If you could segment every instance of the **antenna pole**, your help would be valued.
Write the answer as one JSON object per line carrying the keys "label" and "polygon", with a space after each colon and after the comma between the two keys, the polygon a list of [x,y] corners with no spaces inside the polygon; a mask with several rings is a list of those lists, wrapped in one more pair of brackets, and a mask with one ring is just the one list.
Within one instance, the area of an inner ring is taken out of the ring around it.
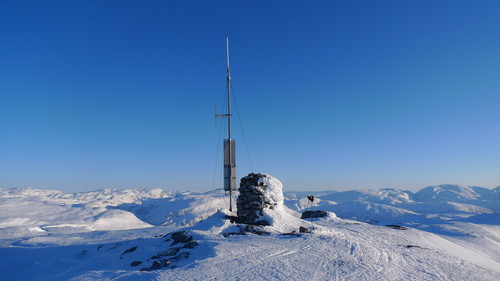
{"label": "antenna pole", "polygon": [[231,137],[231,80],[230,71],[229,48],[229,40],[226,36],[226,47],[227,69],[227,114],[215,114],[216,118],[227,118],[228,134],[228,139],[224,139],[224,190],[225,192],[229,191],[230,200],[230,204],[229,209],[232,213],[232,195],[233,187],[236,191],[236,168],[235,141]]}
{"label": "antenna pole", "polygon": [[231,140],[231,114],[230,109],[231,111],[230,94],[231,84],[230,69],[229,52],[229,48],[228,37],[226,37],[226,41],[227,59],[227,91],[228,111],[228,139]]}
{"label": "antenna pole", "polygon": [[227,100],[228,110],[227,114],[228,120],[228,155],[230,168],[229,169],[229,177],[230,181],[229,192],[230,202],[229,211],[232,212],[232,188],[231,184],[233,175],[232,174],[232,168],[233,164],[231,160],[231,153],[232,155],[231,146],[232,148],[231,141],[231,107],[230,96],[231,82],[230,71],[229,48],[229,40],[227,35],[226,38],[226,45],[227,67]]}

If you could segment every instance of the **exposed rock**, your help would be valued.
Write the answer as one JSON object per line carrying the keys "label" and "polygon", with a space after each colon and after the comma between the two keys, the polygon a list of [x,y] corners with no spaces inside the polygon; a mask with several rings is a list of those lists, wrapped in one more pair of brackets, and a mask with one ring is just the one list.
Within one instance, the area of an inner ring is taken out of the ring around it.
{"label": "exposed rock", "polygon": [[310,228],[303,227],[299,227],[299,233],[310,233],[312,232],[314,228],[310,227]]}
{"label": "exposed rock", "polygon": [[140,266],[138,265],[142,264],[142,261],[133,261],[130,266],[132,267],[136,266]]}
{"label": "exposed rock", "polygon": [[260,236],[263,235],[268,235],[271,233],[260,228],[252,225],[239,225],[238,227],[239,231],[237,232],[227,232],[223,233],[223,234],[224,237],[228,237],[234,235],[246,235],[249,233],[255,234]]}
{"label": "exposed rock", "polygon": [[182,259],[184,259],[188,258],[190,254],[187,252],[183,252],[178,255],[170,259],[172,262],[176,262]]}
{"label": "exposed rock", "polygon": [[281,235],[286,236],[294,236],[298,237],[302,236],[302,234],[297,232],[295,229],[294,231],[286,233],[282,233]]}
{"label": "exposed rock", "polygon": [[312,231],[316,228],[312,227],[308,227],[310,228],[300,226],[298,232],[297,230],[291,231],[293,232],[284,233],[281,235],[288,236],[295,236],[299,237],[303,235],[305,233],[312,233]]}
{"label": "exposed rock", "polygon": [[[183,230],[171,233],[160,237],[167,237],[166,242],[171,242],[169,246],[171,247],[159,252],[147,260],[155,260],[150,267],[145,267],[140,269],[140,271],[148,271],[161,269],[166,268],[173,268],[175,267],[174,263],[189,257],[189,254],[186,249],[190,249],[194,248],[199,245],[187,231]],[[174,247],[174,245],[178,245]]]}
{"label": "exposed rock", "polygon": [[398,225],[394,225],[390,224],[392,225],[386,225],[384,226],[399,230],[406,230],[409,228],[407,227],[406,227]]}
{"label": "exposed rock", "polygon": [[152,266],[149,268],[152,270],[159,269],[167,267],[171,264],[171,261],[168,259],[162,259],[164,260],[159,260],[154,262]]}
{"label": "exposed rock", "polygon": [[[187,233],[187,231],[183,230],[181,231],[175,232],[170,235],[171,239],[173,241],[171,245],[174,245],[180,243],[186,243],[194,238],[191,237],[193,236],[188,236]],[[167,241],[170,241],[170,239],[167,239]]]}
{"label": "exposed rock", "polygon": [[319,218],[327,216],[328,213],[327,212],[318,210],[319,211],[306,211],[302,213],[301,218],[301,219],[314,218]]}
{"label": "exposed rock", "polygon": [[179,252],[181,248],[177,247],[175,248],[171,248],[160,252],[156,255],[150,258],[153,259],[159,259],[163,257],[170,256],[174,256]]}
{"label": "exposed rock", "polygon": [[128,249],[123,252],[122,255],[133,252],[137,249],[137,246],[135,246],[133,247]]}

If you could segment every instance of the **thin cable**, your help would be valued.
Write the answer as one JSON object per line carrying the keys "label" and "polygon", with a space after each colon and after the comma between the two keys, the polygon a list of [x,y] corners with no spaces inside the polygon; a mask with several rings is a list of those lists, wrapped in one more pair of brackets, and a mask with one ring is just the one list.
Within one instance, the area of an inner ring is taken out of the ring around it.
{"label": "thin cable", "polygon": [[219,131],[219,134],[217,144],[215,163],[213,174],[212,191],[212,193],[209,200],[209,209],[211,209],[213,205],[213,201],[214,199],[213,197],[215,193],[215,184],[217,171],[218,161],[219,155],[220,145],[219,145],[222,132],[222,125]]}
{"label": "thin cable", "polygon": [[[215,190],[215,184],[216,180],[218,163],[220,148],[220,140],[222,136],[223,132],[223,128],[225,133],[224,125],[223,127],[223,122],[221,122],[217,144],[216,155],[214,170],[213,174],[212,191],[213,193]],[[226,105],[226,100],[224,97],[224,102],[223,109]],[[222,174],[222,168],[221,170],[221,176]],[[210,202],[210,206],[211,208],[211,203],[213,202]],[[217,118],[219,117],[214,117]]]}
{"label": "thin cable", "polygon": [[220,147],[220,140],[222,135],[222,131],[224,126],[221,125],[219,130],[219,134],[217,144],[217,150],[215,164],[213,176],[212,192],[213,191],[215,190],[215,183],[217,171],[219,155]]}
{"label": "thin cable", "polygon": [[241,120],[239,111],[236,100],[235,95],[235,93],[232,84],[231,85],[232,94],[233,98],[233,102],[235,105],[236,110],[238,119],[242,133],[246,150],[250,165],[252,174],[254,172],[253,165],[250,155],[250,154],[243,127]]}

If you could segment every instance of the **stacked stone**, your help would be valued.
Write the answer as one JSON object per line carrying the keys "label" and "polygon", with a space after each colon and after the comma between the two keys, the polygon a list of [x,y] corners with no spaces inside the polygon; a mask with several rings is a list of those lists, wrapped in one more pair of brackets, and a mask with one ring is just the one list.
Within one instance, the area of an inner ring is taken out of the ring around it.
{"label": "stacked stone", "polygon": [[266,174],[252,173],[247,176],[242,178],[240,183],[239,194],[237,201],[237,215],[240,222],[249,224],[268,225],[269,223],[263,219],[259,219],[263,214],[263,209],[269,209],[273,210],[278,203],[272,196],[266,192],[267,187],[262,180],[268,176]]}

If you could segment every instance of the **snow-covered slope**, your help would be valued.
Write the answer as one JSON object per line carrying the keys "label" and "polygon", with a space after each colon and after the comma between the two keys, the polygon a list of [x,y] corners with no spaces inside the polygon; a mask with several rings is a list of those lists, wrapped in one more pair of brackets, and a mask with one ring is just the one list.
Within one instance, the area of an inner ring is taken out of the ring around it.
{"label": "snow-covered slope", "polygon": [[[58,191],[23,188],[21,189],[0,189],[0,233],[3,237],[28,235],[29,233],[58,232],[77,232],[99,230],[111,230],[141,228],[151,226],[136,218],[131,212],[112,210],[113,208],[124,204],[139,203],[146,199],[163,198],[170,196],[160,189],[122,190],[102,190],[93,192],[70,194],[64,194]],[[119,221],[129,221],[126,225],[119,226]]]}
{"label": "snow-covered slope", "polygon": [[[279,209],[273,226],[249,227],[231,221],[230,213],[226,210],[228,198],[219,190],[208,192],[165,192],[160,189],[122,190],[108,190],[71,194],[54,191],[30,189],[0,189],[0,275],[2,280],[249,280],[300,280],[306,278],[312,280],[500,280],[500,188],[490,189],[452,185],[426,187],[417,193],[397,189],[308,192],[284,192],[284,207]],[[329,211],[328,216],[317,219],[300,220],[300,212],[313,209]],[[306,195],[315,195],[314,203],[308,200]]]}

